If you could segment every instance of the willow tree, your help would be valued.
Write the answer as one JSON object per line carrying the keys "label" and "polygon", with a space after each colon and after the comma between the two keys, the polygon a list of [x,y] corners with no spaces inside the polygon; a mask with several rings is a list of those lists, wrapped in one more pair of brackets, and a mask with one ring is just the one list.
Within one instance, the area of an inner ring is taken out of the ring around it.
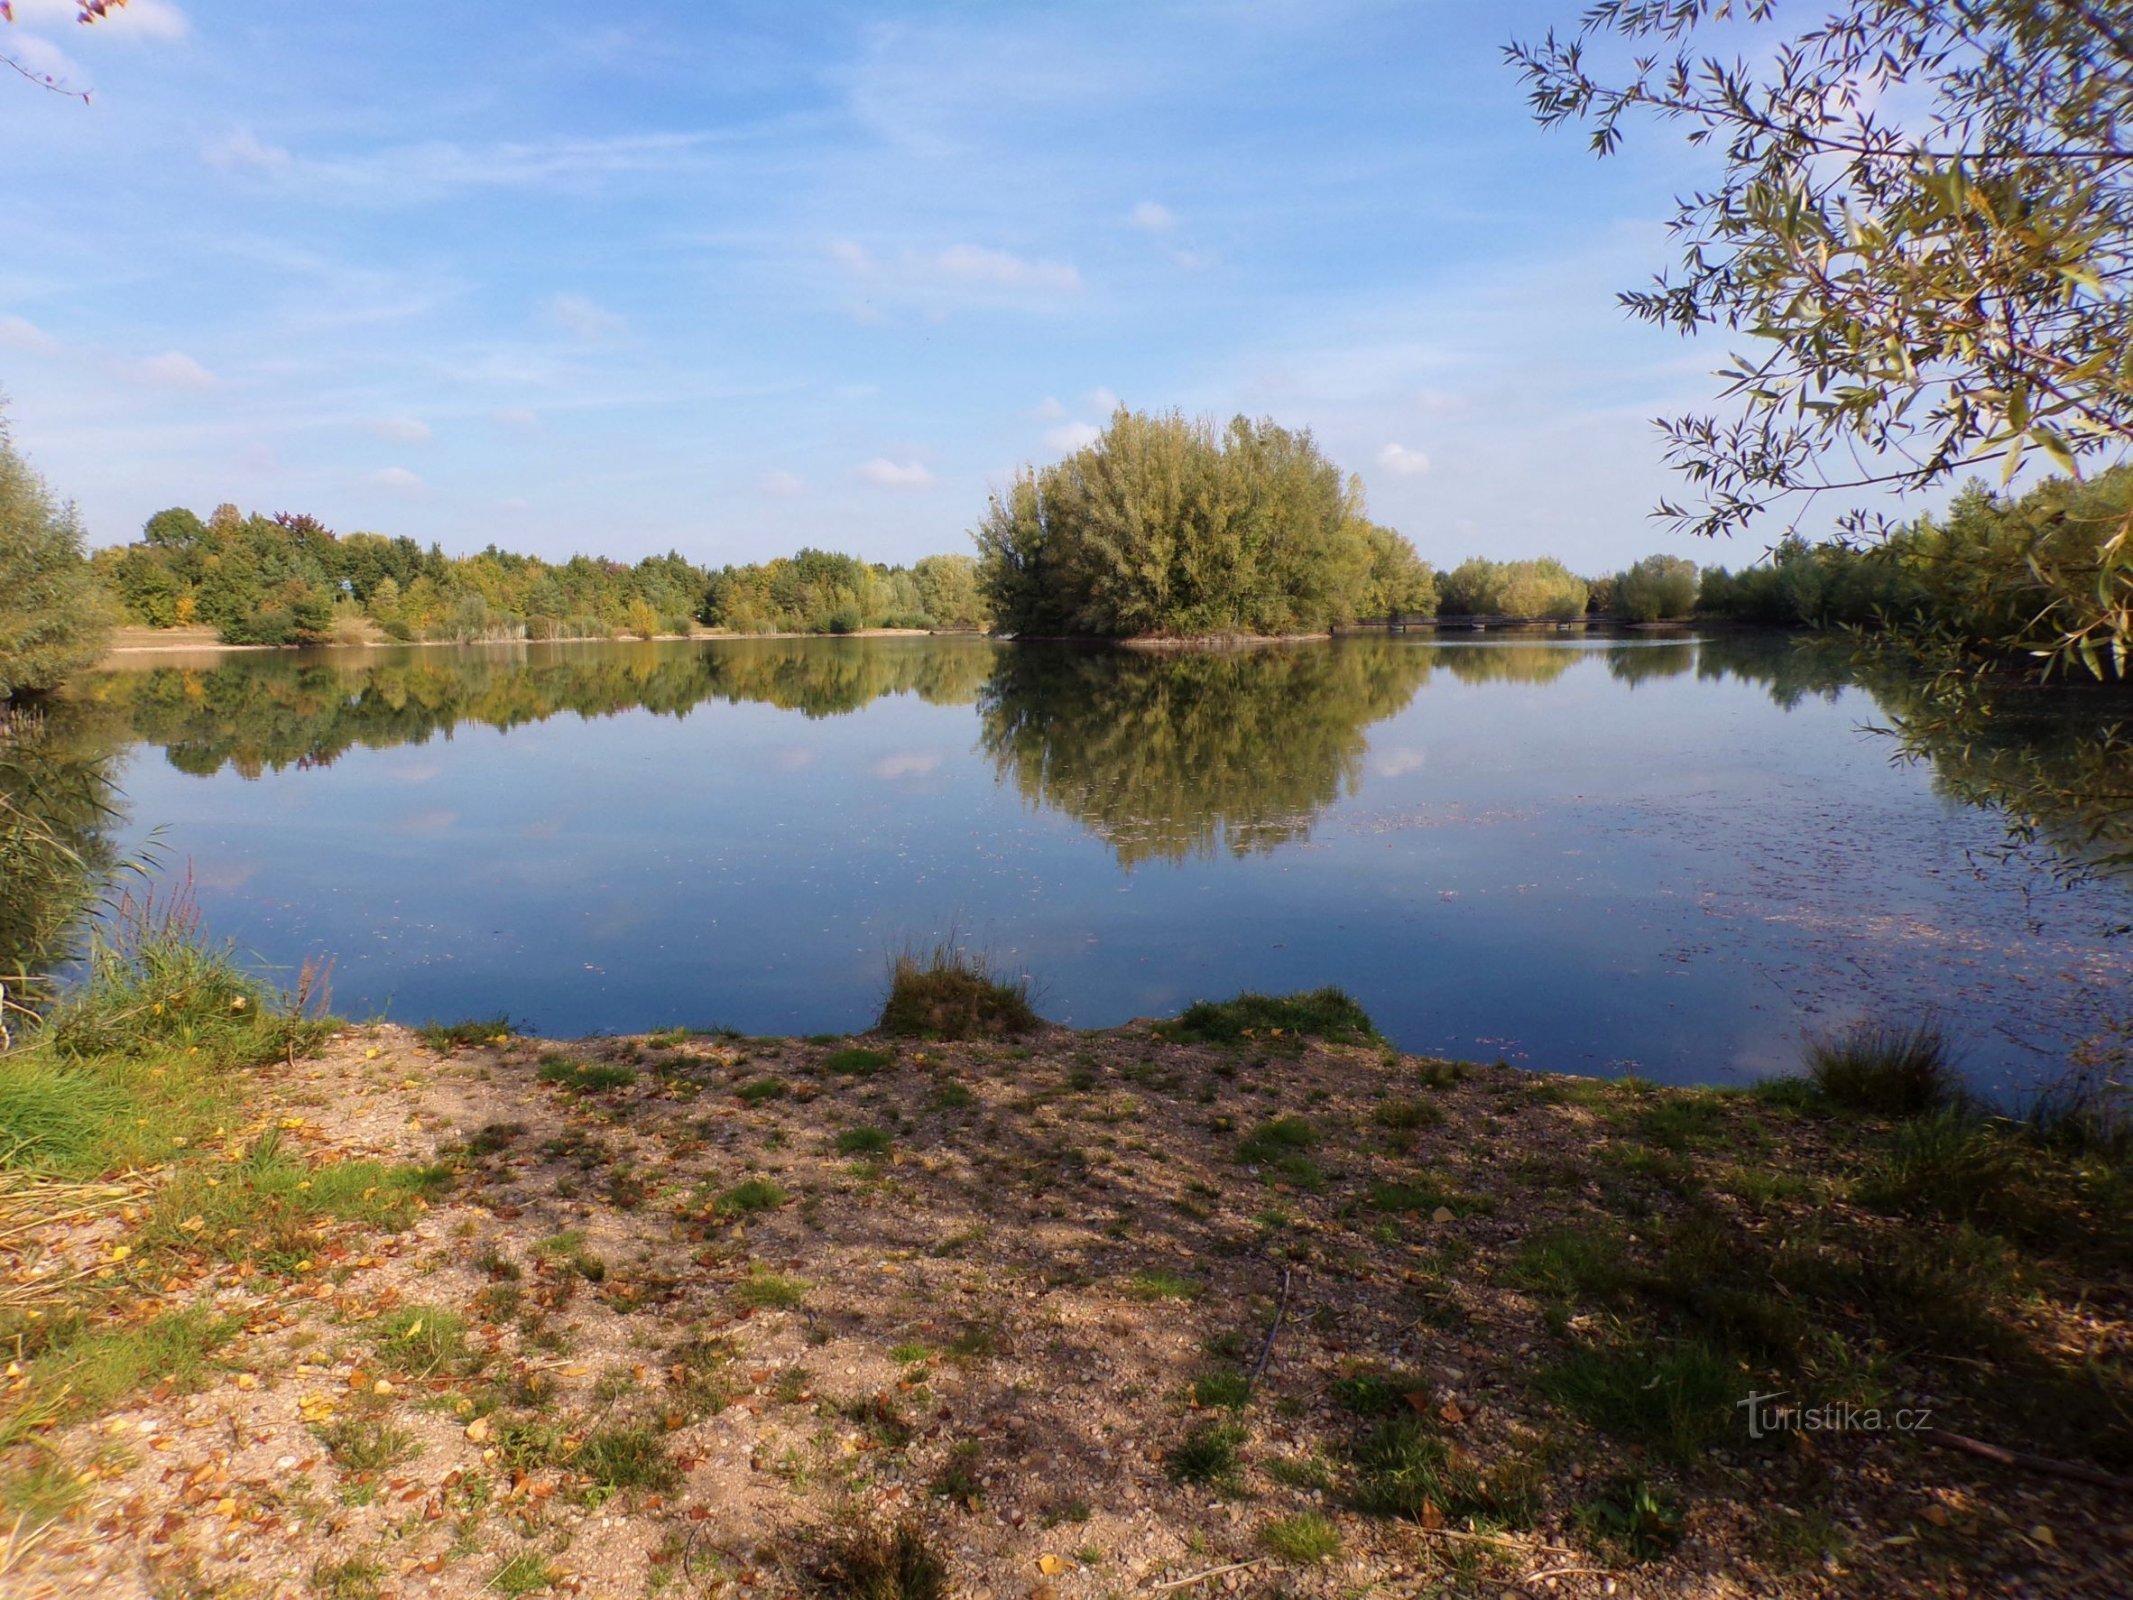
{"label": "willow tree", "polygon": [[[1679,267],[1620,300],[1638,318],[1687,333],[1720,328],[1755,341],[1721,372],[1720,411],[1662,420],[1666,454],[1697,492],[1657,513],[1700,535],[1736,532],[1777,508],[1826,491],[1925,490],[1990,459],[2010,476],[2035,453],[2069,474],[2133,450],[2133,15],[2105,0],[1839,0],[1801,15],[1783,0],[1600,0],[1570,35],[1507,47],[1540,124],[1586,123],[1595,153],[1615,153],[1633,122],[1656,118],[1719,154],[1717,179],[1675,203]],[[2133,519],[2123,517],[2042,554],[2050,600],[2024,621],[2023,641],[2101,670],[2125,670],[2133,643]],[[1847,534],[1885,532],[1883,519],[1858,505],[1843,518]]]}
{"label": "willow tree", "polygon": [[113,607],[84,554],[82,528],[74,508],[56,501],[45,482],[11,446],[0,420],[0,703],[45,692],[98,658],[107,642]]}
{"label": "willow tree", "polygon": [[1404,539],[1367,521],[1360,482],[1343,476],[1308,433],[1238,416],[1225,427],[1176,412],[1152,416],[1120,409],[1099,438],[1055,465],[1020,472],[1007,490],[994,496],[977,531],[979,583],[998,627],[1024,635],[1167,636],[1317,632],[1390,601],[1414,608],[1431,597],[1427,571]]}

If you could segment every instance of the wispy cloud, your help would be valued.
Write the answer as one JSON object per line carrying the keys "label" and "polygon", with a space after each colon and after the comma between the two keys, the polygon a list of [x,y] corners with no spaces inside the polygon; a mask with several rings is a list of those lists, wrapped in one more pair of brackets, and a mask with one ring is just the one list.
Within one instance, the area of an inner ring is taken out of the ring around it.
{"label": "wispy cloud", "polygon": [[1387,442],[1377,455],[1378,463],[1392,473],[1402,476],[1418,476],[1430,470],[1431,462],[1427,454],[1395,442]]}
{"label": "wispy cloud", "polygon": [[574,293],[559,293],[549,297],[542,303],[541,312],[544,322],[573,338],[587,342],[600,342],[618,337],[627,330],[627,322],[623,317],[601,306],[585,295]]}
{"label": "wispy cloud", "polygon": [[289,170],[294,159],[286,148],[261,141],[249,128],[240,128],[222,137],[209,141],[200,148],[201,160],[209,167],[225,171],[250,171],[281,173]]}
{"label": "wispy cloud", "polygon": [[1004,251],[959,243],[941,251],[932,262],[939,272],[948,277],[1014,289],[1039,289],[1065,293],[1078,292],[1082,287],[1081,274],[1069,263],[1030,259]]}
{"label": "wispy cloud", "polygon": [[368,431],[375,437],[391,442],[414,444],[427,444],[433,442],[434,432],[427,423],[413,417],[382,417],[367,423]]}
{"label": "wispy cloud", "polygon": [[1173,231],[1177,225],[1176,215],[1169,207],[1151,200],[1142,200],[1134,206],[1127,217],[1131,225],[1147,232],[1161,234]]}
{"label": "wispy cloud", "polygon": [[12,349],[41,354],[55,354],[62,348],[59,341],[25,318],[12,314],[0,316],[0,345]]}
{"label": "wispy cloud", "polygon": [[1100,437],[1101,430],[1092,424],[1078,420],[1070,421],[1046,431],[1042,440],[1048,448],[1063,454],[1072,453],[1094,442]]}
{"label": "wispy cloud", "polygon": [[899,462],[877,456],[854,469],[861,481],[877,487],[895,489],[921,489],[933,487],[937,481],[934,474],[923,464],[915,461]]}
{"label": "wispy cloud", "polygon": [[413,471],[401,466],[391,466],[370,474],[366,480],[371,486],[398,494],[416,494],[422,492],[426,486],[423,479]]}
{"label": "wispy cloud", "polygon": [[792,499],[803,495],[807,488],[805,480],[792,472],[781,470],[774,470],[763,475],[758,481],[759,492],[772,499]]}
{"label": "wispy cloud", "polygon": [[134,382],[149,386],[198,391],[215,388],[219,382],[216,376],[194,357],[179,351],[170,351],[160,355],[122,364],[122,371]]}

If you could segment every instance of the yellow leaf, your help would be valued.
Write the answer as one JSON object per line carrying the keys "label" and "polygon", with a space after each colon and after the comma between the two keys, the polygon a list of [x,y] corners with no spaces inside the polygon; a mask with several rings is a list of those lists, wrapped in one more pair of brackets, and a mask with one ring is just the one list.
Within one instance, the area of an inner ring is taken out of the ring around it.
{"label": "yellow leaf", "polygon": [[1046,1576],[1057,1576],[1065,1570],[1065,1562],[1058,1556],[1051,1554],[1044,1554],[1039,1557],[1037,1564],[1040,1572]]}

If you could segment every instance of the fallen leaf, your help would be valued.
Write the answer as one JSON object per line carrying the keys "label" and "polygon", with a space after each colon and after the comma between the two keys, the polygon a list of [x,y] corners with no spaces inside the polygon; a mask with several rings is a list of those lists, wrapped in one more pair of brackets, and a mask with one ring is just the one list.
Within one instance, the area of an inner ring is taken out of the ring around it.
{"label": "fallen leaf", "polygon": [[1065,1562],[1058,1556],[1051,1554],[1043,1554],[1038,1558],[1037,1565],[1040,1572],[1047,1576],[1057,1576],[1065,1570]]}

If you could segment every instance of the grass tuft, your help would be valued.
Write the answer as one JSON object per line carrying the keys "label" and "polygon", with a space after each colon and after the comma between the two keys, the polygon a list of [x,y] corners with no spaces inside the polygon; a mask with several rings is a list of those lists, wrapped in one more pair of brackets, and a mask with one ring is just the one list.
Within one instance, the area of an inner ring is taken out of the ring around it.
{"label": "grass tuft", "polygon": [[947,1563],[918,1523],[907,1521],[891,1529],[870,1525],[832,1534],[826,1539],[814,1575],[823,1593],[845,1600],[944,1600],[949,1593]]}
{"label": "grass tuft", "polygon": [[442,1052],[508,1038],[514,1032],[508,1016],[500,1016],[444,1022],[432,1019],[415,1028],[417,1035],[428,1048]]}
{"label": "grass tuft", "polygon": [[1314,1563],[1326,1560],[1337,1554],[1342,1546],[1338,1531],[1330,1520],[1317,1513],[1305,1512],[1269,1523],[1259,1530],[1258,1543],[1271,1554],[1283,1560],[1298,1563]]}
{"label": "grass tuft", "polygon": [[1373,1043],[1381,1037],[1361,1005],[1343,990],[1332,986],[1277,997],[1248,991],[1224,1002],[1197,1001],[1173,1021],[1159,1026],[1159,1035],[1176,1041],[1231,1044],[1251,1040],[1260,1042],[1291,1037],[1316,1037],[1331,1043]]}
{"label": "grass tuft", "polygon": [[1808,1076],[1829,1102],[1853,1110],[1891,1117],[1911,1117],[1954,1103],[1959,1097],[1959,1083],[1944,1036],[1929,1021],[1903,1026],[1863,1021],[1832,1038],[1812,1040],[1807,1047]]}
{"label": "grass tuft", "polygon": [[896,956],[891,965],[889,990],[878,1022],[882,1031],[891,1035],[946,1040],[997,1038],[1027,1033],[1042,1025],[1030,1003],[1028,978],[1009,981],[995,974],[987,957],[960,947],[951,939],[922,954],[908,950]]}

